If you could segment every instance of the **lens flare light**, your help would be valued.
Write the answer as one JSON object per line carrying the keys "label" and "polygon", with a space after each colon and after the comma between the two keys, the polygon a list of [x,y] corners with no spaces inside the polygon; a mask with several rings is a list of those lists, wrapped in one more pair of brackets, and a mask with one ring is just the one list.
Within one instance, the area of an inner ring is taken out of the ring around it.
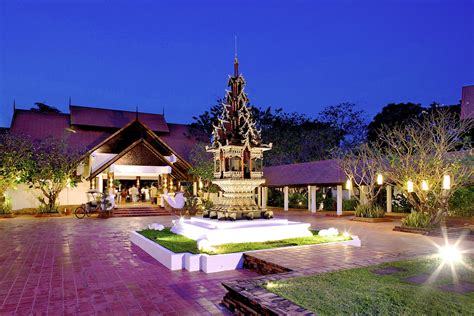
{"label": "lens flare light", "polygon": [[449,245],[445,245],[447,246],[440,247],[439,250],[439,254],[442,259],[447,262],[452,263],[458,262],[462,260],[462,258],[461,251],[455,246]]}

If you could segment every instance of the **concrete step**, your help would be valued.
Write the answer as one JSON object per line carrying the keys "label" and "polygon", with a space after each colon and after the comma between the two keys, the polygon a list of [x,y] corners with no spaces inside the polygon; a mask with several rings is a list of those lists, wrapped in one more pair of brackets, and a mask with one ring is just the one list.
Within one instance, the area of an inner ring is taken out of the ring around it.
{"label": "concrete step", "polygon": [[112,214],[113,217],[126,217],[147,216],[167,216],[175,214],[171,210],[163,208],[154,208],[144,207],[142,208],[127,208],[115,209]]}

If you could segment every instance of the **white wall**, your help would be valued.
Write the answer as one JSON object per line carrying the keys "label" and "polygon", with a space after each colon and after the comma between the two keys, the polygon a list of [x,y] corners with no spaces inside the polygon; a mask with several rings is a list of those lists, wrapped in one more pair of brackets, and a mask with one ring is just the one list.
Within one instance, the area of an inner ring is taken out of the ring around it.
{"label": "white wall", "polygon": [[[12,204],[13,210],[19,210],[27,208],[37,208],[39,204],[37,197],[42,195],[39,190],[31,189],[25,184],[18,185],[16,190],[14,189],[10,189],[6,192],[12,199]],[[84,181],[79,183],[77,187],[73,188],[66,189],[61,192],[59,196],[59,201],[58,201],[60,205],[73,205],[85,203],[87,199],[86,193],[89,188],[89,182]]]}

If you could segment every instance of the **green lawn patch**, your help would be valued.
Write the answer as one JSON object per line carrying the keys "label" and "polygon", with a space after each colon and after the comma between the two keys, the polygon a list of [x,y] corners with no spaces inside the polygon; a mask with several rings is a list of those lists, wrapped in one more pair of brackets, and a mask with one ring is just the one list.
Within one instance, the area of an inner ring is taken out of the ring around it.
{"label": "green lawn patch", "polygon": [[195,254],[201,253],[214,254],[221,254],[232,253],[275,248],[308,245],[349,240],[350,240],[350,237],[345,237],[341,235],[332,237],[323,237],[319,236],[317,231],[312,231],[313,236],[308,237],[294,238],[275,241],[259,242],[237,243],[225,244],[213,247],[214,251],[200,251],[198,250],[196,241],[183,236],[172,233],[169,228],[165,228],[163,231],[151,230],[146,230],[138,231],[138,233],[168,249],[176,253],[187,252]]}
{"label": "green lawn patch", "polygon": [[[426,274],[430,275],[441,265],[441,260],[436,258],[394,262],[365,268],[360,268],[297,278],[288,279],[264,285],[266,289],[283,297],[320,315],[447,315],[472,315],[474,310],[474,292],[460,294],[443,290],[438,287],[454,283],[450,266],[446,265],[436,279],[430,284],[415,284],[402,280],[408,278]],[[474,273],[461,264],[456,264],[457,276],[460,282],[474,283]],[[372,272],[376,270],[391,267],[399,268],[401,271],[388,275],[379,275]],[[474,262],[474,258],[464,258],[465,263],[472,268]]]}

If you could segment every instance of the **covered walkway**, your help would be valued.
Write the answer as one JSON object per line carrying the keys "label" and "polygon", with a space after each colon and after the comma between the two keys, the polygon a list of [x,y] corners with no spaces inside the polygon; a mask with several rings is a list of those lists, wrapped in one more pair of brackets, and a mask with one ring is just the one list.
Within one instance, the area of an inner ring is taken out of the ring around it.
{"label": "covered walkway", "polygon": [[[343,214],[343,191],[346,191],[346,196],[350,197],[354,190],[345,190],[344,185],[347,180],[346,176],[335,159],[285,165],[273,166],[264,168],[264,177],[266,181],[263,187],[259,187],[258,198],[259,206],[266,207],[268,200],[268,188],[283,188],[284,202],[283,209],[288,212],[289,206],[289,188],[294,187],[307,187],[308,193],[308,210],[314,213],[317,209],[316,192],[323,187],[336,187],[336,212],[339,217]],[[392,186],[386,185],[387,199],[387,212],[392,212]],[[365,186],[358,188],[362,199],[364,198]]]}

